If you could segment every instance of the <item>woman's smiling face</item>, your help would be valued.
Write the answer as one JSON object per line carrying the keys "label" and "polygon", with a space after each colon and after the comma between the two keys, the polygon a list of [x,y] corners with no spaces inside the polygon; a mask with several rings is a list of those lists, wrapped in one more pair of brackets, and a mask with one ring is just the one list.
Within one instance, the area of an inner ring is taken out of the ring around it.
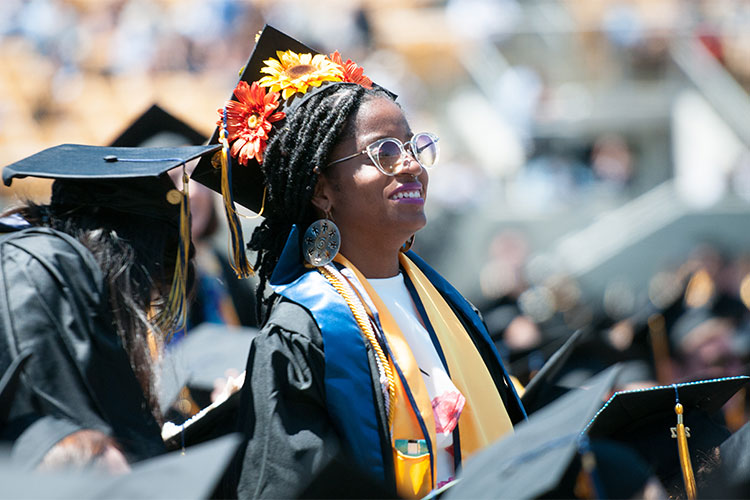
{"label": "woman's smiling face", "polygon": [[[427,173],[409,153],[402,155],[395,176],[387,176],[378,170],[366,153],[325,169],[318,181],[316,192],[322,193],[330,208],[330,214],[342,233],[342,244],[373,245],[383,245],[397,248],[427,223],[424,207],[429,177]],[[362,102],[352,121],[352,133],[338,143],[331,154],[330,159],[335,160],[366,149],[368,145],[379,139],[392,137],[406,143],[413,135],[400,107],[392,100],[382,97],[374,97]]]}

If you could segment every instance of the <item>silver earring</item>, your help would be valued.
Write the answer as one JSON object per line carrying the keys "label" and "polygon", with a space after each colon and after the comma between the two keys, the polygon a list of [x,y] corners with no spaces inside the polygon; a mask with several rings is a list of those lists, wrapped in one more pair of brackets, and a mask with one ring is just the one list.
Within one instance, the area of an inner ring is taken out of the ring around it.
{"label": "silver earring", "polygon": [[329,219],[329,215],[327,213],[325,219],[320,219],[309,225],[303,238],[303,252],[305,260],[314,267],[321,267],[326,265],[332,261],[339,251],[341,241],[339,229],[333,221]]}
{"label": "silver earring", "polygon": [[407,252],[412,246],[414,242],[415,236],[416,235],[412,235],[400,248],[400,251],[403,253]]}

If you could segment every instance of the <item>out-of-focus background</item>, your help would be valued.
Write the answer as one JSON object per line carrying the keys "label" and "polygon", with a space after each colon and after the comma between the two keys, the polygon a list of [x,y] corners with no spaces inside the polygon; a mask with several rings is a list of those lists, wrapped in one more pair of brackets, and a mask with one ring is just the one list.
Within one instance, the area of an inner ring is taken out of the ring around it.
{"label": "out-of-focus background", "polygon": [[[231,93],[257,33],[267,22],[322,52],[338,51],[359,63],[373,80],[398,94],[414,129],[434,131],[441,137],[441,162],[431,175],[428,208],[430,223],[417,237],[417,250],[479,307],[514,373],[527,380],[559,342],[579,327],[591,332],[596,361],[633,360],[634,379],[679,380],[700,376],[746,373],[750,354],[750,230],[750,2],[743,0],[256,0],[3,0],[0,4],[0,164],[5,165],[59,143],[107,144],[154,102],[208,136],[212,132],[219,108]],[[0,192],[0,206],[9,206],[20,197],[46,197],[49,183],[26,180]]]}

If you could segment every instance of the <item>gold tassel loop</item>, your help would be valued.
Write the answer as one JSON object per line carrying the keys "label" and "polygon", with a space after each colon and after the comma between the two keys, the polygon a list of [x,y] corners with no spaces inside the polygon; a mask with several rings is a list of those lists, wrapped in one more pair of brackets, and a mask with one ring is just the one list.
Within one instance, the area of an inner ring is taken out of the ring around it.
{"label": "gold tassel loop", "polygon": [[244,245],[244,241],[241,224],[235,206],[232,193],[231,166],[230,164],[229,145],[226,130],[226,110],[224,110],[224,122],[220,128],[219,141],[222,146],[220,157],[221,161],[221,187],[222,197],[229,229],[232,260],[230,260],[230,264],[236,275],[240,278],[246,278],[254,275],[254,270],[248,260]]}
{"label": "gold tassel loop", "polygon": [[678,401],[675,406],[675,412],[677,416],[677,427],[671,428],[673,437],[677,439],[678,452],[686,493],[689,500],[694,500],[697,495],[697,489],[688,447],[687,438],[690,437],[689,430],[684,424],[683,419],[683,407]]}

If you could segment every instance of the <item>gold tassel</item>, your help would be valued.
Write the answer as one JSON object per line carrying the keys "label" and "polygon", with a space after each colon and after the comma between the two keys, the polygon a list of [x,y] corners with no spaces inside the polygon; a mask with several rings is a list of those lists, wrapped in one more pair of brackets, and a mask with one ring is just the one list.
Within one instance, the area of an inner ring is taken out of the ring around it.
{"label": "gold tassel", "polygon": [[675,406],[675,412],[677,415],[677,427],[671,428],[673,437],[677,439],[678,452],[686,493],[689,500],[695,500],[697,493],[695,479],[689,452],[687,438],[690,437],[689,430],[683,423],[683,407],[678,401]]}
{"label": "gold tassel", "polygon": [[175,188],[167,193],[167,200],[171,203],[180,205],[180,234],[177,249],[177,256],[175,260],[174,273],[172,277],[172,285],[169,290],[164,308],[157,316],[155,322],[157,327],[168,339],[187,324],[187,287],[188,265],[190,261],[190,194],[188,186],[189,179],[184,163],[182,169],[182,193]]}
{"label": "gold tassel", "polygon": [[172,283],[165,306],[159,315],[156,322],[159,329],[169,338],[186,325],[187,315],[186,294],[191,236],[190,228],[189,187],[189,177],[183,164],[182,193],[176,190],[170,191],[167,195],[169,201],[174,203],[179,196],[180,212],[178,249]]}
{"label": "gold tassel", "polygon": [[[240,278],[246,278],[254,274],[254,270],[248,261],[244,246],[244,240],[242,232],[242,228],[235,208],[232,194],[231,177],[231,170],[229,152],[229,146],[226,133],[226,125],[225,123],[220,127],[219,142],[223,145],[220,156],[221,162],[221,191],[229,229],[232,258],[230,264],[236,275]],[[224,118],[226,121],[226,109],[224,112]]]}

